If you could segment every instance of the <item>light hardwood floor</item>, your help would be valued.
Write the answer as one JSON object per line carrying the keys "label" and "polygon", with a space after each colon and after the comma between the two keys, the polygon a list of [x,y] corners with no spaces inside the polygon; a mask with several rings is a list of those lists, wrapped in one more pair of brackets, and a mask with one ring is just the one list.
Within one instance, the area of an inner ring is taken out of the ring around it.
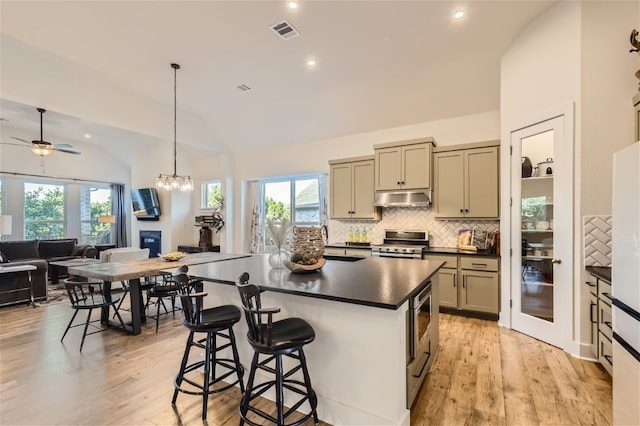
{"label": "light hardwood floor", "polygon": [[[88,336],[82,355],[78,351],[81,329],[72,329],[62,345],[59,340],[72,311],[65,303],[32,308],[24,305],[0,308],[0,424],[78,424],[181,425],[200,424],[201,398],[180,394],[175,411],[170,404],[173,388],[173,378],[181,357],[187,333],[179,318],[162,317],[158,334],[154,334],[154,321],[145,324],[141,335],[133,337],[114,331]],[[411,425],[436,424],[448,425],[465,424],[611,424],[611,379],[597,364],[576,359],[555,348],[515,332],[498,327],[495,322],[472,319],[441,314],[441,351],[412,409]],[[238,388],[210,398],[207,423],[211,425],[238,425],[237,411],[240,395]],[[272,403],[264,401],[263,407],[270,407]]]}

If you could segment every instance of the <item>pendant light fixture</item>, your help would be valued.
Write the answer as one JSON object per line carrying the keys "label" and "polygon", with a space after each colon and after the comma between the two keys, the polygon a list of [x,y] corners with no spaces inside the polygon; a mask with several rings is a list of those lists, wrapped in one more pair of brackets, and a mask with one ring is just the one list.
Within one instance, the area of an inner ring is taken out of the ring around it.
{"label": "pendant light fixture", "polygon": [[174,166],[173,175],[160,174],[156,180],[156,188],[170,191],[174,190],[187,191],[193,191],[193,181],[190,176],[177,176],[177,138],[176,134],[177,110],[177,91],[176,89],[177,71],[181,66],[172,62],[171,66],[174,70],[174,141],[173,139],[174,147]]}

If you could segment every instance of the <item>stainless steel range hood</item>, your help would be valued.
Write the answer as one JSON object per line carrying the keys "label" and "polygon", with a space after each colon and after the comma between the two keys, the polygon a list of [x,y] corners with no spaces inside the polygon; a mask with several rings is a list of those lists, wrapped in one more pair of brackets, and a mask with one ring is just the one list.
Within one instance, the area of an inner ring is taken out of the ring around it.
{"label": "stainless steel range hood", "polygon": [[375,196],[373,206],[378,207],[427,207],[431,205],[431,194],[430,190],[407,190],[403,191],[379,191],[375,193]]}

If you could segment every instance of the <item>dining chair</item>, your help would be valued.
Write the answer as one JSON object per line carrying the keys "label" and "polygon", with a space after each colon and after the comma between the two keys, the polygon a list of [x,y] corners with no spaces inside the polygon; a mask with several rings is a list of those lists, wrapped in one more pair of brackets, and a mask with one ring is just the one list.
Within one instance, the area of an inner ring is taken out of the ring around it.
{"label": "dining chair", "polygon": [[[116,296],[102,294],[102,281],[90,280],[80,277],[64,279],[65,286],[69,297],[71,306],[74,310],[73,315],[66,328],[61,339],[62,343],[70,328],[72,328],[84,325],[84,329],[80,346],[80,353],[82,350],[86,336],[108,330],[107,329],[93,324],[98,321],[99,323],[100,319],[91,320],[91,315],[94,309],[109,307],[114,307],[116,317],[124,330],[125,326],[116,306],[120,299]],[[79,311],[88,310],[85,322],[72,325]],[[92,332],[88,332],[89,325],[97,329]]]}

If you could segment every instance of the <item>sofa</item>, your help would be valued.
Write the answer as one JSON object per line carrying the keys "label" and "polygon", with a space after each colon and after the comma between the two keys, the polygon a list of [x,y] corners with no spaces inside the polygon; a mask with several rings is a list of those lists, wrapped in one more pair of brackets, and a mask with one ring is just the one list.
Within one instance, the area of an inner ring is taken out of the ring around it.
{"label": "sofa", "polygon": [[[78,245],[75,238],[69,239],[45,240],[29,240],[0,242],[0,260],[5,266],[24,265],[31,265],[36,266],[36,270],[31,272],[34,300],[47,299],[47,282],[52,269],[48,262],[67,260],[84,257],[96,258],[97,250],[91,245]],[[28,274],[24,272],[0,273],[0,306],[22,302],[29,299],[29,293]],[[53,274],[59,273],[56,268]]]}

